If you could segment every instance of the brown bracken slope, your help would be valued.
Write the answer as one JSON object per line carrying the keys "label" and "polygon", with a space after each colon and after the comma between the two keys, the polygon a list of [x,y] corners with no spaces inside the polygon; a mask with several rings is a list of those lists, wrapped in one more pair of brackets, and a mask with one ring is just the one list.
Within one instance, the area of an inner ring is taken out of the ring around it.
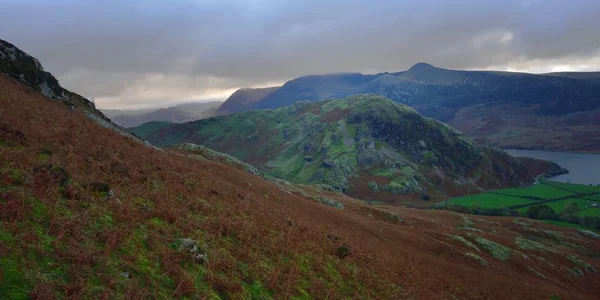
{"label": "brown bracken slope", "polygon": [[[280,185],[231,167],[145,146],[92,122],[81,113],[25,87],[13,79],[0,74],[0,298],[77,299],[206,298],[309,299],[595,299],[600,293],[599,264],[600,241],[579,235],[575,230],[558,228],[536,222],[502,218],[465,216],[452,212],[391,207],[393,214],[346,197],[329,194],[310,187]],[[343,209],[327,206],[312,200],[316,195],[343,203]],[[181,249],[180,238],[197,240],[197,248]]]}

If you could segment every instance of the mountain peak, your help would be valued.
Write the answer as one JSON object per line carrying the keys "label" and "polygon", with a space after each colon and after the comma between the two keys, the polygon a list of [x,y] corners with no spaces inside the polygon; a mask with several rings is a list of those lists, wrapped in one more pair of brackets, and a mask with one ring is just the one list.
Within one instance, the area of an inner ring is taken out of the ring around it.
{"label": "mountain peak", "polygon": [[462,81],[463,77],[463,72],[459,71],[445,69],[436,67],[432,65],[425,63],[421,62],[416,64],[408,70],[402,74],[402,77],[413,80],[425,83],[444,84],[452,84],[457,83]]}
{"label": "mountain peak", "polygon": [[430,64],[424,62],[420,62],[418,63],[417,63],[408,70],[407,72],[422,70],[425,70],[440,69]]}

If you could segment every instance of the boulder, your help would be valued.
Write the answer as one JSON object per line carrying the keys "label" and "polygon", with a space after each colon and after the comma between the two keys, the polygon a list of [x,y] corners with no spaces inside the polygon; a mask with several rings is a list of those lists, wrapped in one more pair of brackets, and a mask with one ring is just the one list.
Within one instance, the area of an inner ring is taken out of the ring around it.
{"label": "boulder", "polygon": [[175,245],[178,250],[182,251],[186,251],[190,253],[195,262],[199,264],[204,264],[208,262],[208,256],[205,250],[200,248],[197,241],[189,238],[183,238],[175,241]]}
{"label": "boulder", "polygon": [[45,172],[58,184],[63,187],[69,184],[70,177],[66,169],[63,167],[50,164],[43,164],[33,169],[34,174],[38,174],[44,172]]}
{"label": "boulder", "polygon": [[101,182],[93,182],[88,185],[88,189],[96,196],[105,198],[105,200],[109,200],[113,198],[114,197],[114,193],[110,188],[110,187],[107,183]]}

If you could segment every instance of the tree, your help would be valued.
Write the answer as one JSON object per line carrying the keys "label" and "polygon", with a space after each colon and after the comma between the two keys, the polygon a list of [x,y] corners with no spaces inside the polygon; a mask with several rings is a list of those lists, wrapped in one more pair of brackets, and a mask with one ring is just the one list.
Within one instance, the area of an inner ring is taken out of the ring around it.
{"label": "tree", "polygon": [[565,213],[571,216],[574,215],[575,215],[581,210],[576,202],[570,202],[567,206],[564,212]]}
{"label": "tree", "polygon": [[581,225],[592,228],[599,229],[600,229],[600,218],[591,216],[586,216],[582,218],[580,224]]}
{"label": "tree", "polygon": [[574,223],[579,223],[582,219],[578,216],[578,212],[581,210],[576,202],[570,202],[560,216],[560,219],[567,222]]}
{"label": "tree", "polygon": [[527,216],[533,219],[537,219],[556,220],[558,217],[557,213],[549,206],[544,204],[543,205],[539,205],[530,207],[527,211]]}

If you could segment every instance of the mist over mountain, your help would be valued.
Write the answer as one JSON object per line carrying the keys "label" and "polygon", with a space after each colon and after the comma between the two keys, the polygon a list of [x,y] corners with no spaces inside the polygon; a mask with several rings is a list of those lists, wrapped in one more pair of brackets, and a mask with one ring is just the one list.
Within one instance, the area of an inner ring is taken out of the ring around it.
{"label": "mist over mountain", "polygon": [[250,109],[259,101],[277,91],[281,87],[272,87],[268,88],[243,88],[238,90],[231,95],[218,109],[218,113],[222,115],[246,111]]}
{"label": "mist over mountain", "polygon": [[186,103],[166,108],[131,110],[125,110],[103,109],[104,114],[117,124],[123,127],[134,127],[150,121],[184,122],[192,121],[211,117],[216,115],[218,109],[223,102],[217,101],[211,102],[204,102]]}

